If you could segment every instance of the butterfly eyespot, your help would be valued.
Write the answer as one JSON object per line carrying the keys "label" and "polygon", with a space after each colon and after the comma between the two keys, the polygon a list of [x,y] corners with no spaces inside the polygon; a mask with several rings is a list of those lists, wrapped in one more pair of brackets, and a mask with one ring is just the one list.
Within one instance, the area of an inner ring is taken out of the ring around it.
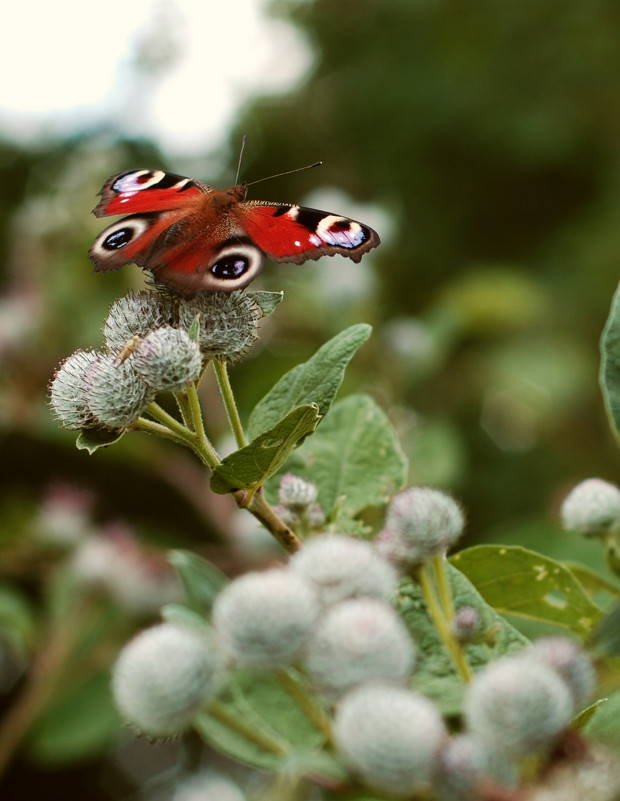
{"label": "butterfly eyespot", "polygon": [[133,239],[134,233],[133,228],[123,228],[117,231],[116,231],[105,238],[101,245],[105,250],[116,250],[121,248],[128,244]]}
{"label": "butterfly eyespot", "polygon": [[209,267],[209,273],[219,282],[226,283],[230,289],[244,286],[255,277],[263,266],[264,257],[262,252],[252,244],[247,244],[237,244],[223,248]]}

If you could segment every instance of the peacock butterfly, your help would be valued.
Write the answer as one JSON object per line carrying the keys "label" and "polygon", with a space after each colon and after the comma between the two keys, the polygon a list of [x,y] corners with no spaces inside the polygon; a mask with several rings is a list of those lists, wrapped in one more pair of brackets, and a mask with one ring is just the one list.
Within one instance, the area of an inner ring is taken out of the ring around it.
{"label": "peacock butterfly", "polygon": [[359,262],[363,254],[380,244],[379,235],[370,227],[346,217],[298,205],[246,200],[247,184],[239,184],[223,191],[195,180],[165,171],[140,169],[123,172],[108,179],[100,192],[101,200],[92,212],[98,217],[129,214],[100,233],[88,254],[97,271],[116,270],[126,264],[135,263],[153,274],[155,281],[188,298],[202,291],[233,291],[245,287],[259,274],[266,256],[276,262],[300,263],[339,253]]}

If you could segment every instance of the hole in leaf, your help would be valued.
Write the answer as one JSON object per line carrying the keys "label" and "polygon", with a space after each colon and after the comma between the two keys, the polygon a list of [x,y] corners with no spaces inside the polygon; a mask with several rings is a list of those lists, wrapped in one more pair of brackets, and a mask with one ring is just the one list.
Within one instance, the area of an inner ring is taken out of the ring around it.
{"label": "hole in leaf", "polygon": [[568,600],[565,594],[559,590],[556,589],[549,592],[544,596],[543,600],[552,606],[562,609],[566,608],[568,605]]}

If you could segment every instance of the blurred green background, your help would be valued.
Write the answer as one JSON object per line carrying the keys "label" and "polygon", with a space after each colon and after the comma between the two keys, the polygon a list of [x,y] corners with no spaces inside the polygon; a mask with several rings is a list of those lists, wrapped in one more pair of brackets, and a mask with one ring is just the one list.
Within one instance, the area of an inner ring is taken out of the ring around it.
{"label": "blurred green background", "polygon": [[[245,556],[230,557],[227,542],[239,526],[233,507],[210,495],[203,475],[192,457],[137,433],[92,457],[75,449],[75,436],[58,428],[46,404],[47,386],[56,365],[75,349],[101,346],[101,324],[112,299],[144,284],[139,268],[127,267],[115,275],[93,275],[86,251],[102,226],[89,213],[108,175],[135,167],[167,168],[221,186],[233,183],[241,135],[249,135],[241,178],[250,181],[321,159],[322,168],[282,177],[251,189],[251,198],[303,203],[361,219],[378,229],[384,243],[358,266],[338,257],[300,267],[267,265],[255,287],[285,291],[285,300],[264,327],[262,340],[249,359],[230,372],[244,416],[279,376],[348,324],[365,321],[374,325],[374,337],[356,356],[342,391],[369,391],[388,412],[410,460],[410,482],[447,488],[463,502],[469,520],[467,543],[497,541],[523,544],[556,557],[603,565],[598,547],[559,532],[558,506],[572,485],[591,475],[618,481],[618,451],[607,422],[598,385],[598,342],[620,274],[620,6],[608,0],[527,0],[502,4],[488,0],[311,0],[271,3],[264,12],[295,27],[314,57],[306,76],[291,93],[262,93],[240,104],[214,148],[175,153],[154,135],[133,136],[124,116],[101,114],[64,134],[4,137],[0,143],[0,417],[3,472],[0,499],[0,577],[19,586],[37,609],[55,559],[29,558],[33,523],[51,486],[62,484],[91,492],[96,525],[124,521],[141,541],[199,549],[235,570]],[[134,48],[127,74],[141,98],[135,113],[141,115],[174,65],[165,17],[154,15],[146,47]],[[99,753],[46,765],[26,749],[9,775],[10,787],[96,775]],[[234,26],[220,31],[216,7],[210,28],[187,32],[208,49],[211,36],[225,41],[231,61],[252,63],[254,51],[237,49]],[[208,428],[215,441],[226,435],[226,423],[213,383],[206,381],[203,393]],[[285,75],[296,55],[273,39],[274,67]],[[226,76],[227,60],[216,58],[201,79],[207,88]],[[93,798],[120,798],[118,789],[83,778]],[[192,105],[183,111],[186,128],[192,129]],[[190,3],[152,4],[184,11]],[[196,91],[194,104],[208,102]]]}

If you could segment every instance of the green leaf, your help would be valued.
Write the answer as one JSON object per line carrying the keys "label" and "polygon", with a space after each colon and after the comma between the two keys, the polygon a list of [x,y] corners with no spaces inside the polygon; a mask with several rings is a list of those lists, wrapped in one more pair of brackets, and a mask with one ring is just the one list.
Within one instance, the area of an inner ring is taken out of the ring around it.
{"label": "green leaf", "polygon": [[498,611],[570,629],[582,637],[587,637],[601,618],[602,610],[591,601],[581,585],[568,568],[553,559],[517,546],[484,545],[464,550],[451,558],[451,562],[468,577],[488,603]]}
{"label": "green leaf", "polygon": [[336,403],[315,434],[300,446],[286,464],[286,469],[315,483],[319,489],[318,501],[328,517],[338,502],[337,514],[341,517],[353,516],[367,507],[385,504],[394,493],[404,485],[407,469],[407,461],[400,447],[397,434],[383,411],[370,396],[352,395]]}
{"label": "green leaf", "polygon": [[357,324],[346,329],[326,343],[306,362],[297,366],[283,376],[276,384],[258,403],[251,414],[248,425],[249,437],[254,438],[264,431],[272,427],[282,418],[298,406],[313,403],[317,403],[321,418],[326,415],[342,382],[346,367],[357,350],[368,338],[372,329],[368,324]]}
{"label": "green leaf", "polygon": [[600,382],[605,405],[610,422],[616,435],[620,435],[620,284],[614,296],[610,312],[601,339],[601,351]]}
{"label": "green leaf", "polygon": [[255,438],[251,443],[222,460],[211,476],[211,489],[218,494],[223,494],[241,489],[254,491],[260,486],[283,465],[298,442],[313,432],[319,421],[319,411],[316,404],[308,404],[296,408],[269,430]]}
{"label": "green leaf", "polygon": [[76,441],[76,447],[81,450],[87,450],[91,455],[100,448],[107,447],[115,443],[125,434],[125,430],[112,430],[104,428],[89,428],[81,431],[78,435]]}
{"label": "green leaf", "polygon": [[[313,725],[294,699],[285,691],[276,673],[262,673],[247,670],[235,672],[218,703],[223,705],[229,718],[241,721],[244,726],[257,730],[258,736],[254,739],[224,722],[214,714],[203,713],[194,721],[194,725],[205,740],[214,747],[237,760],[259,768],[280,770],[292,764],[302,764],[319,750],[325,738]],[[276,753],[261,744],[261,733],[267,741],[275,743],[282,753]]]}
{"label": "green leaf", "polygon": [[284,295],[283,291],[276,292],[268,291],[254,291],[245,293],[253,299],[260,308],[263,317],[267,316],[272,313],[282,300]]}
{"label": "green leaf", "polygon": [[197,612],[183,605],[170,603],[161,608],[160,613],[163,621],[173,623],[180,626],[184,626],[196,629],[197,628],[209,629],[209,626],[204,616]]}
{"label": "green leaf", "polygon": [[580,712],[573,720],[571,723],[572,728],[579,730],[584,728],[603,705],[607,703],[608,699],[606,698],[602,698],[591,704]]}
{"label": "green leaf", "polygon": [[194,611],[204,614],[210,612],[216,596],[228,582],[226,576],[209,561],[191,552],[179,549],[170,551],[168,555],[168,560],[175,569],[180,579],[184,589],[189,607]]}
{"label": "green leaf", "polygon": [[72,687],[70,691],[50,705],[34,726],[28,737],[28,746],[31,756],[39,762],[58,765],[96,757],[107,749],[113,740],[118,736],[119,722],[112,703],[109,688],[109,674],[105,672],[97,675],[85,682]]}
{"label": "green leaf", "polygon": [[620,691],[616,691],[608,698],[606,702],[599,707],[596,713],[588,722],[584,727],[583,732],[588,738],[591,738],[620,754]]}
{"label": "green leaf", "polygon": [[620,605],[617,605],[603,618],[595,632],[593,639],[593,645],[598,653],[616,656],[620,656]]}
{"label": "green leaf", "polygon": [[611,579],[607,578],[591,568],[577,562],[570,562],[563,559],[563,563],[571,572],[580,583],[584,589],[591,597],[596,593],[601,592],[616,598],[620,593],[620,586]]}
{"label": "green leaf", "polygon": [[199,312],[194,318],[190,326],[188,331],[188,335],[194,342],[198,343],[200,338],[201,316]]}
{"label": "green leaf", "polygon": [[35,607],[28,597],[15,586],[7,582],[0,584],[0,631],[3,637],[15,648],[20,651],[26,651],[32,647],[37,640],[38,627]]}
{"label": "green leaf", "polygon": [[[417,645],[418,653],[416,669],[413,678],[413,687],[438,704],[444,714],[451,715],[460,713],[464,686],[462,678],[457,673],[454,664],[429,615],[419,586],[411,578],[404,578],[401,582],[396,605]],[[466,646],[465,653],[468,664],[475,670],[503,655],[515,652],[527,645],[529,641],[487,603],[476,589],[460,571],[448,564],[448,576],[456,609],[466,605],[478,609],[481,623],[481,634],[477,641]]]}

